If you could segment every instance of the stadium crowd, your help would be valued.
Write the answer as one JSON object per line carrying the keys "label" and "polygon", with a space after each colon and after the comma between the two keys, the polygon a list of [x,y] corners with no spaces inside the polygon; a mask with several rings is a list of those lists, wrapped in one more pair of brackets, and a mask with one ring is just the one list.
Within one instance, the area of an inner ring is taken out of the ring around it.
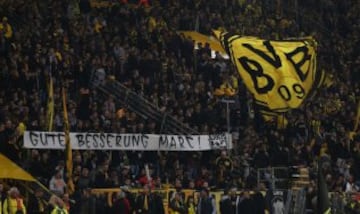
{"label": "stadium crowd", "polygon": [[[271,1],[261,0],[226,1],[207,0],[113,1],[107,6],[94,8],[87,0],[40,1],[6,0],[1,2],[0,48],[0,152],[21,165],[52,191],[61,196],[63,200],[53,199],[53,204],[66,204],[71,213],[99,213],[104,212],[106,202],[100,197],[95,199],[90,196],[89,188],[144,188],[146,193],[151,188],[162,188],[165,184],[174,187],[180,192],[182,188],[202,190],[202,196],[206,199],[209,189],[228,189],[234,187],[247,190],[258,190],[257,169],[280,166],[304,166],[310,169],[310,184],[307,189],[308,209],[314,209],[312,200],[316,195],[316,162],[319,156],[325,163],[325,175],[329,190],[338,193],[352,193],[360,191],[360,140],[356,123],[356,118],[359,100],[360,34],[359,14],[360,4],[357,0],[285,1],[279,7]],[[21,133],[25,130],[46,130],[47,81],[51,75],[54,80],[54,92],[55,108],[54,131],[63,131],[63,123],[60,88],[63,83],[68,91],[68,108],[71,131],[84,132],[159,133],[161,125],[144,119],[122,106],[112,95],[102,96],[90,85],[94,76],[105,79],[114,78],[158,106],[161,111],[171,114],[179,121],[204,134],[226,132],[226,109],[213,92],[225,84],[236,90],[236,103],[231,108],[231,123],[234,147],[232,151],[185,152],[73,151],[75,192],[70,199],[66,188],[63,151],[22,149]],[[332,76],[332,85],[322,89],[300,109],[285,113],[289,123],[285,129],[278,129],[272,124],[265,123],[252,104],[252,99],[231,63],[220,56],[211,57],[211,51],[207,45],[198,45],[176,32],[183,30],[195,30],[210,36],[212,29],[221,28],[244,35],[275,39],[313,35],[319,43],[318,58],[318,69],[323,69]],[[119,200],[115,206],[125,210],[128,203],[139,212],[143,208],[146,195],[134,200],[128,195],[119,195]],[[204,200],[204,206],[194,207],[190,200],[187,205],[204,213],[210,213],[211,201]],[[359,204],[339,204],[349,213],[359,213]],[[178,207],[183,203],[179,194],[175,194],[170,206]],[[254,198],[245,193],[245,207],[254,207]],[[144,164],[149,164],[152,183],[148,184]],[[193,213],[188,209],[179,209],[176,213]],[[124,115],[117,114],[119,109],[125,109]],[[157,209],[156,201],[151,208]],[[36,194],[42,194],[40,189]]]}

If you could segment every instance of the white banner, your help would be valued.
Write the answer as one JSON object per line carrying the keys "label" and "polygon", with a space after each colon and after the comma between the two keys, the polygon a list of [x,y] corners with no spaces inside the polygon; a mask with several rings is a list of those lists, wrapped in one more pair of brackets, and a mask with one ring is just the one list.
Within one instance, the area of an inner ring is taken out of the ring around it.
{"label": "white banner", "polygon": [[[221,149],[232,149],[232,141],[231,134],[226,133],[213,135],[166,135],[144,134],[127,134],[105,133],[72,133],[70,135],[70,140],[72,149],[77,150],[125,150],[148,151],[201,151]],[[63,132],[24,131],[24,147],[31,149],[65,149],[65,137]]]}

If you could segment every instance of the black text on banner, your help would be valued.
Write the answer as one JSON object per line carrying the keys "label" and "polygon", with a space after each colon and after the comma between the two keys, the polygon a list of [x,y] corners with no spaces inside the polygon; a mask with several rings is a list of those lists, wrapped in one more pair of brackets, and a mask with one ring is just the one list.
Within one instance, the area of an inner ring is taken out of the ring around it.
{"label": "black text on banner", "polygon": [[[144,134],[128,134],[106,133],[84,133],[72,132],[70,135],[70,140],[73,150],[125,150],[148,151],[201,151],[221,149],[232,149],[231,135],[225,133],[213,135],[166,135]],[[24,134],[24,147],[34,149],[65,149],[65,136],[63,132],[26,131]]]}

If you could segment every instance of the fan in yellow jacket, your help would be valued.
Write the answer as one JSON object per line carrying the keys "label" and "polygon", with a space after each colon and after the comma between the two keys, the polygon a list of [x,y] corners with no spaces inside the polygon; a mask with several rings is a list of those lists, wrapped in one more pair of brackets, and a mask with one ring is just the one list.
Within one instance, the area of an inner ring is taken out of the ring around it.
{"label": "fan in yellow jacket", "polygon": [[26,208],[21,197],[20,196],[19,190],[15,187],[12,187],[8,192],[8,197],[4,200],[2,209],[2,213],[5,214],[15,214],[19,213],[26,214]]}
{"label": "fan in yellow jacket", "polygon": [[11,25],[8,22],[8,21],[7,17],[3,17],[2,22],[0,24],[0,32],[3,34],[6,39],[10,39],[12,37],[13,33]]}
{"label": "fan in yellow jacket", "polygon": [[61,208],[57,206],[55,206],[53,210],[52,209],[51,214],[68,214],[68,212],[65,208]]}
{"label": "fan in yellow jacket", "polygon": [[238,82],[237,78],[233,75],[226,74],[223,78],[223,82],[220,86],[219,88],[215,89],[214,94],[216,96],[227,96],[231,97],[236,95],[238,88]]}
{"label": "fan in yellow jacket", "polygon": [[68,212],[63,201],[63,200],[58,197],[54,195],[50,198],[49,203],[49,204],[53,206],[53,208],[50,213],[51,214],[68,214]]}
{"label": "fan in yellow jacket", "polygon": [[196,214],[196,207],[195,205],[193,196],[191,196],[188,198],[187,205],[187,214]]}

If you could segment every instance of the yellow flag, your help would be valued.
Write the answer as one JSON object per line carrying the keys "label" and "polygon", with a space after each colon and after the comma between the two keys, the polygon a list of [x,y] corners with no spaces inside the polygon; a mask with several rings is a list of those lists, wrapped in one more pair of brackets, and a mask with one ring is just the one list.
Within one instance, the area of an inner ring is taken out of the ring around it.
{"label": "yellow flag", "polygon": [[334,83],[334,79],[333,75],[329,74],[331,75],[326,75],[326,76],[324,80],[323,84],[325,87],[329,87],[333,85]]}
{"label": "yellow flag", "polygon": [[276,114],[285,112],[291,109],[299,108],[306,98],[312,96],[315,90],[320,87],[325,78],[323,72],[316,69],[316,54],[317,42],[312,38],[304,38],[298,39],[277,41],[273,40],[265,40],[254,37],[243,37],[239,35],[224,32],[214,31],[215,35],[217,36],[236,67],[240,75],[248,89],[254,96],[256,105],[262,114],[270,116],[276,116]]}
{"label": "yellow flag", "polygon": [[65,141],[65,150],[66,162],[67,182],[67,186],[69,194],[71,194],[75,191],[75,187],[72,178],[73,165],[72,156],[72,152],[70,138],[70,134],[69,136],[70,131],[68,118],[67,107],[67,101],[65,88],[63,86],[62,90],[62,94],[63,114],[64,123]]}
{"label": "yellow flag", "polygon": [[148,202],[148,197],[146,194],[144,197],[144,205],[143,206],[144,210],[146,210],[147,211],[149,207]]}
{"label": "yellow flag", "polygon": [[286,128],[288,124],[288,121],[284,114],[275,114],[277,113],[271,114],[263,113],[263,117],[266,122],[275,124],[277,129],[281,130]]}
{"label": "yellow flag", "polygon": [[[20,180],[31,181],[36,182],[36,179],[30,174],[24,170],[15,163],[9,159],[5,156],[0,153],[0,164],[1,168],[0,173],[0,179],[11,179]],[[0,209],[1,211],[1,206]]]}
{"label": "yellow flag", "polygon": [[51,76],[49,79],[48,90],[48,94],[47,111],[47,119],[46,117],[47,127],[48,131],[52,131],[53,129],[54,110],[54,96],[53,81]]}
{"label": "yellow flag", "polygon": [[279,116],[278,114],[277,121],[277,128],[281,130],[281,129],[285,129],[287,127],[288,123],[288,121],[286,117],[284,116],[286,115],[281,114]]}
{"label": "yellow flag", "polygon": [[197,43],[202,43],[204,46],[207,42],[209,44],[211,49],[220,53],[225,53],[225,51],[219,42],[216,38],[199,33],[195,31],[180,31],[177,33],[182,34],[186,37],[190,38],[196,42]]}

